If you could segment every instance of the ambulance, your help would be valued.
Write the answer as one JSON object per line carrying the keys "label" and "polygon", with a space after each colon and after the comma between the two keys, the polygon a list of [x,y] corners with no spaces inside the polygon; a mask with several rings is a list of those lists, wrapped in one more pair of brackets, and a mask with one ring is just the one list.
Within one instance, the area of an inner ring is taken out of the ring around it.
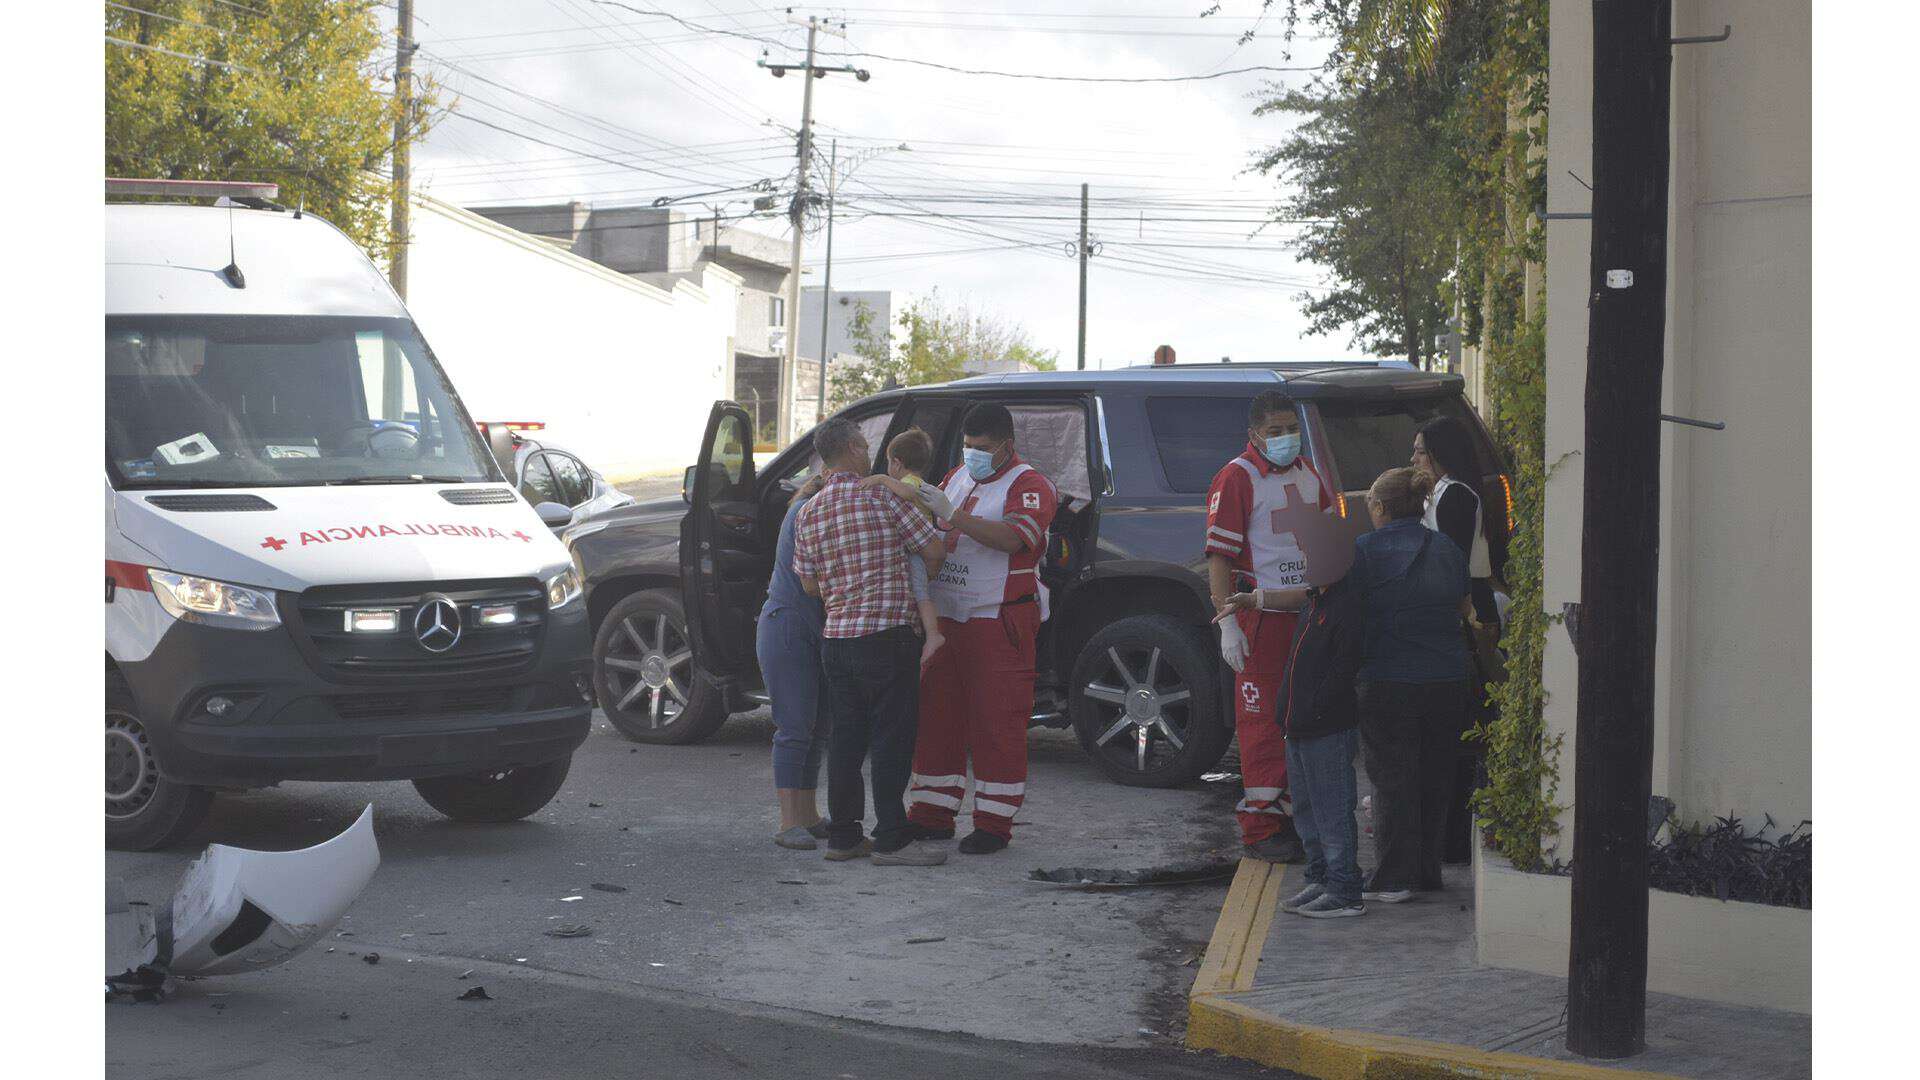
{"label": "ambulance", "polygon": [[107,180],[105,284],[106,833],[109,847],[144,851],[181,841],[205,815],[214,794],[295,781],[407,780],[437,810],[459,821],[503,822],[531,815],[557,794],[590,724],[590,636],[578,571],[552,528],[572,517],[565,505],[530,505],[507,479],[394,289],[354,243],[321,218],[277,205],[274,185]]}

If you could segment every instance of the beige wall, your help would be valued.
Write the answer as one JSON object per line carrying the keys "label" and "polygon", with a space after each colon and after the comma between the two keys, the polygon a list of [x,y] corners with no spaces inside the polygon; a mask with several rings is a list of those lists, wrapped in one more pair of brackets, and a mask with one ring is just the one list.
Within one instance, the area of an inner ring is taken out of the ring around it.
{"label": "beige wall", "polygon": [[[1808,428],[1810,377],[1810,18],[1805,0],[1746,0],[1677,5],[1676,35],[1709,33],[1732,23],[1734,36],[1726,43],[1675,47],[1673,88],[1673,173],[1665,412],[1727,422],[1724,433],[1665,425],[1662,442],[1661,566],[1654,790],[1675,799],[1689,822],[1733,814],[1757,825],[1766,813],[1787,827],[1811,816],[1808,550],[1810,542]],[[1545,605],[1551,614],[1579,596],[1583,469],[1582,447],[1590,222],[1564,219],[1547,223],[1548,506]],[[1589,210],[1589,192],[1569,172],[1591,180],[1591,3],[1555,0],[1551,12],[1548,208],[1556,212]],[[1561,799],[1571,806],[1577,666],[1566,631],[1550,630],[1546,673],[1548,730],[1566,735]],[[1571,812],[1563,820],[1560,856],[1571,852]]]}

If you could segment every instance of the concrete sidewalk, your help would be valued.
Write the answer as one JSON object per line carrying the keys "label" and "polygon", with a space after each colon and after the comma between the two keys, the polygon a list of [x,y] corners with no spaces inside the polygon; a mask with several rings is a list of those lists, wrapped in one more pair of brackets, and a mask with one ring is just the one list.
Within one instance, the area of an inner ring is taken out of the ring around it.
{"label": "concrete sidewalk", "polygon": [[[1811,1075],[1810,1017],[1660,995],[1649,996],[1645,1053],[1610,1065],[1576,1057],[1565,1049],[1565,980],[1475,965],[1472,872],[1467,866],[1446,868],[1447,890],[1401,905],[1370,904],[1365,917],[1316,921],[1275,911],[1278,902],[1303,886],[1301,868],[1242,862],[1190,999],[1189,1048],[1211,1049],[1324,1078],[1489,1076],[1613,1078],[1640,1075],[1783,1080]],[[1363,837],[1363,866],[1371,865],[1370,838]]]}

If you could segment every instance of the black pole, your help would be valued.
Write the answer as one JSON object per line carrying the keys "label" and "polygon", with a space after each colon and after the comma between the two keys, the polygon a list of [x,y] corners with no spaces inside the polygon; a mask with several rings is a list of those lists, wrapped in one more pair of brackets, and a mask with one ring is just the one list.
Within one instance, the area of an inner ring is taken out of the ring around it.
{"label": "black pole", "polygon": [[1651,785],[1658,565],[1660,420],[1666,297],[1670,102],[1671,0],[1596,0],[1594,5],[1593,196],[1589,334],[1585,396],[1583,547],[1578,653],[1574,844],[1567,1046],[1575,1053],[1598,1058],[1622,1058],[1644,1050],[1648,932],[1648,813]]}

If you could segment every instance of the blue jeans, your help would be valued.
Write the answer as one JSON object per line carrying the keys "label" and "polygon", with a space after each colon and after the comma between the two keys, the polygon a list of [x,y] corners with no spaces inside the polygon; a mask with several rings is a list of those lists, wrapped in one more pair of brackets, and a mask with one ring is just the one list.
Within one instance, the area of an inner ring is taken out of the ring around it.
{"label": "blue jeans", "polygon": [[775,732],[773,738],[773,761],[776,789],[816,790],[819,772],[828,746],[829,719],[826,715],[820,629],[801,608],[764,607],[757,624],[756,652],[771,703]]}
{"label": "blue jeans", "polygon": [[1354,762],[1361,741],[1356,727],[1316,738],[1287,738],[1286,758],[1296,829],[1307,852],[1306,881],[1323,885],[1328,895],[1341,902],[1356,903],[1361,899],[1362,879],[1357,859],[1359,838],[1356,817],[1357,787]]}

